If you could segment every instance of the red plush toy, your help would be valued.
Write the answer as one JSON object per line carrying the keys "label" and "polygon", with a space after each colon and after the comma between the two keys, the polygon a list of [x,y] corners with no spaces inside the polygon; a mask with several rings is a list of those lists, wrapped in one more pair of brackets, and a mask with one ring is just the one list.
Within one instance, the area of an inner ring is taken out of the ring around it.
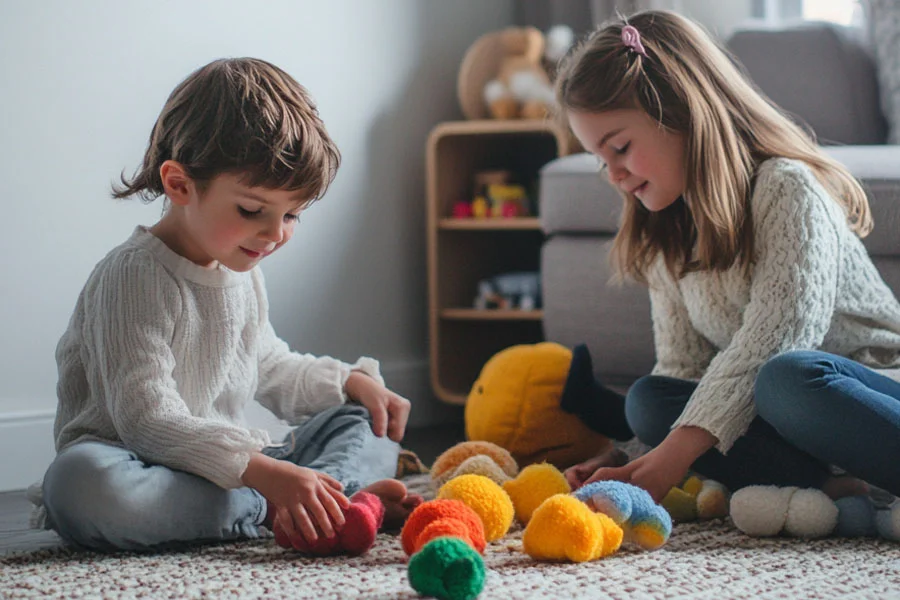
{"label": "red plush toy", "polygon": [[377,532],[382,523],[385,511],[383,504],[378,497],[368,492],[359,491],[350,498],[350,506],[344,511],[345,523],[333,538],[320,537],[311,544],[300,538],[293,544],[276,519],[273,528],[276,543],[283,548],[293,548],[302,552],[318,556],[327,556],[343,554],[354,556],[361,555],[370,549],[374,543]]}

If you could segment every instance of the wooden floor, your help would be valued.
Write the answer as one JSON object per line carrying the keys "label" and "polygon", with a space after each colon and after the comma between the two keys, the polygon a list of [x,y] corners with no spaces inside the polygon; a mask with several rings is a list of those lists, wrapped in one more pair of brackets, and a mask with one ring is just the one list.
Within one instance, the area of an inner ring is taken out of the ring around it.
{"label": "wooden floor", "polygon": [[[31,506],[23,491],[0,493],[0,555],[37,550],[62,545],[61,541],[57,535],[50,531],[31,530],[28,525]],[[409,430],[402,445],[416,452],[423,462],[429,466],[440,453],[454,444],[464,439],[463,424],[451,424],[451,425]]]}

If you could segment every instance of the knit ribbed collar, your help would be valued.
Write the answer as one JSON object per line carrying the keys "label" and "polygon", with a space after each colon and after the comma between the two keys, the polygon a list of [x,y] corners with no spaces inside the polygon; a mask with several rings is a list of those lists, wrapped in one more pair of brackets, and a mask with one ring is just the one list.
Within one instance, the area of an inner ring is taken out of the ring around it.
{"label": "knit ribbed collar", "polygon": [[178,254],[170,248],[161,240],[150,232],[148,228],[139,225],[129,239],[129,243],[148,250],[177,278],[182,278],[201,285],[212,287],[229,287],[241,284],[249,276],[249,272],[242,273],[233,271],[220,264],[215,268],[206,268],[198,265]]}

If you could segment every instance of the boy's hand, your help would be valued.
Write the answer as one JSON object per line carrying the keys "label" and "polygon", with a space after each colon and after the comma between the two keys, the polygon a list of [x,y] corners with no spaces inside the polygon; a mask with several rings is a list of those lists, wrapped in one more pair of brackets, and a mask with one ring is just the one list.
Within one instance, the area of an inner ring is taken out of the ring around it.
{"label": "boy's hand", "polygon": [[244,483],[260,492],[276,509],[276,517],[287,535],[292,539],[301,536],[309,543],[315,542],[320,534],[328,538],[333,537],[338,529],[344,525],[343,510],[349,507],[349,501],[342,492],[343,487],[341,483],[324,473],[271,458],[260,453],[253,454],[242,477]]}
{"label": "boy's hand", "polygon": [[408,400],[389,390],[372,378],[358,371],[352,371],[345,384],[345,390],[348,396],[368,409],[372,417],[372,428],[375,435],[382,438],[386,433],[390,439],[396,442],[400,442],[404,435],[411,406]]}

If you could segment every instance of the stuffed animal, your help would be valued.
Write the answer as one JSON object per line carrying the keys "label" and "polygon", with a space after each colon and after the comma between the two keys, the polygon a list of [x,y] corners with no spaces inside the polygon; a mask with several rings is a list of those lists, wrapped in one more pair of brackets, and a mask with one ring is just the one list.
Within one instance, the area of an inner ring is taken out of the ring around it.
{"label": "stuffed animal", "polygon": [[472,600],[480,594],[484,586],[486,570],[481,556],[469,545],[460,539],[453,537],[440,537],[431,541],[410,558],[407,574],[411,587],[424,596],[435,597],[441,600]]}
{"label": "stuffed animal", "polygon": [[686,522],[700,520],[707,520],[728,516],[728,492],[722,484],[709,479],[703,480],[695,476],[691,476],[679,487],[672,488],[661,502],[662,505],[667,511],[675,522]]}
{"label": "stuffed animal", "polygon": [[758,485],[745,487],[734,493],[731,499],[730,512],[732,520],[737,528],[748,535],[755,537],[783,535],[806,538],[818,538],[830,535],[846,537],[879,535],[887,540],[900,541],[900,501],[895,501],[889,506],[878,509],[868,496],[854,496],[832,501],[822,490]]}
{"label": "stuffed animal", "polygon": [[438,488],[451,479],[459,475],[472,474],[484,475],[499,485],[502,485],[516,476],[519,471],[518,465],[508,451],[494,443],[483,441],[468,441],[459,443],[442,453],[434,462],[430,471],[433,484]]}
{"label": "stuffed animal", "polygon": [[411,557],[408,567],[408,578],[412,587],[421,594],[447,600],[468,600],[477,596],[483,588],[485,576],[485,568],[480,555],[484,552],[486,542],[481,518],[466,504],[458,500],[436,499],[422,504],[415,508],[408,518],[401,531],[401,542],[404,552]]}
{"label": "stuffed animal", "polygon": [[623,529],[606,515],[592,511],[586,504],[569,494],[557,494],[544,501],[534,512],[523,534],[523,550],[531,557],[537,560],[582,562],[595,560],[612,554],[618,550],[623,540]]}
{"label": "stuffed animal", "polygon": [[404,552],[410,556],[421,550],[424,545],[436,538],[449,536],[458,538],[472,546],[478,553],[483,554],[486,542],[482,520],[474,510],[460,500],[444,499],[436,499],[422,503],[416,507],[407,519],[401,531],[401,542]]}
{"label": "stuffed animal", "polygon": [[332,538],[319,537],[314,543],[309,543],[302,539],[295,539],[293,544],[277,519],[273,525],[273,531],[276,543],[285,548],[293,548],[302,552],[318,556],[325,556],[343,554],[354,556],[363,554],[371,548],[384,518],[385,509],[380,499],[372,493],[361,491],[351,496],[349,507],[344,511],[345,523]]}
{"label": "stuffed animal", "polygon": [[593,510],[607,515],[623,529],[625,541],[630,542],[646,550],[655,550],[665,544],[671,534],[672,526],[671,517],[663,507],[655,503],[650,495],[643,489],[634,485],[617,481],[599,481],[584,485],[571,495],[583,502]]}
{"label": "stuffed animal", "polygon": [[532,464],[522,470],[516,478],[503,484],[503,488],[512,500],[515,510],[516,517],[522,524],[528,524],[535,510],[547,499],[557,494],[564,494],[569,493],[571,489],[564,475],[555,467],[548,463]]}
{"label": "stuffed animal", "polygon": [[466,53],[458,74],[458,95],[464,115],[470,119],[490,118],[501,119],[543,119],[548,115],[555,102],[550,76],[555,72],[555,65],[574,42],[574,34],[570,28],[561,25],[553,28],[545,35],[535,27],[511,27],[486,34],[477,40]]}
{"label": "stuffed animal", "polygon": [[514,507],[508,494],[498,485],[490,479],[482,475],[466,474],[451,479],[440,488],[437,497],[441,499],[453,499],[460,500],[472,509],[480,517],[484,527],[485,538],[488,542],[501,538],[508,532],[514,517]]}
{"label": "stuffed animal", "polygon": [[560,344],[545,342],[539,344],[513,346],[496,354],[485,364],[468,397],[465,409],[466,434],[468,439],[491,442],[507,450],[520,466],[546,461],[561,469],[586,460],[610,449],[612,445],[610,437],[626,440],[633,436],[625,420],[623,400],[595,380],[586,347],[578,347],[574,353]]}

